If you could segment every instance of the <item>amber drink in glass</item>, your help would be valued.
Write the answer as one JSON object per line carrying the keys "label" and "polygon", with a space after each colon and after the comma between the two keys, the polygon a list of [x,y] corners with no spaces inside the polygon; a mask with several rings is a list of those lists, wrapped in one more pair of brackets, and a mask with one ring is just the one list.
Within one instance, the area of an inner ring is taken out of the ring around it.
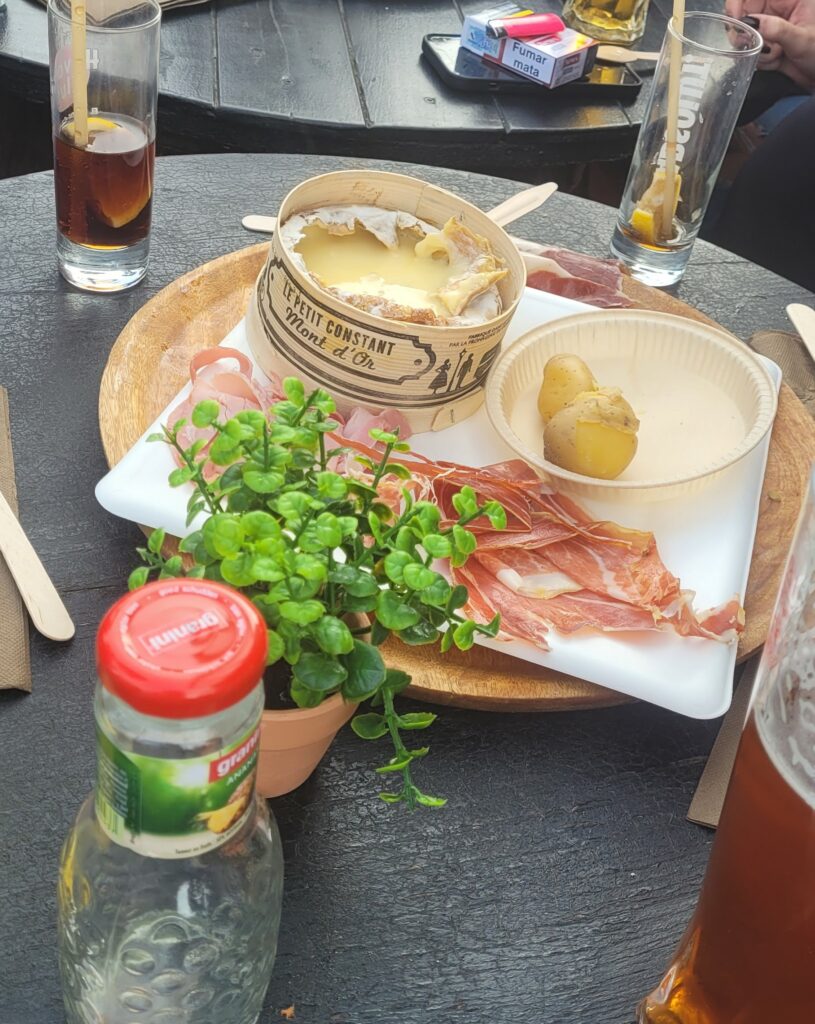
{"label": "amber drink in glass", "polygon": [[664,979],[639,1007],[639,1024],[811,1024],[815,1018],[815,706],[815,498],[812,477],[759,670],[754,701],[743,734],[697,908]]}
{"label": "amber drink in glass", "polygon": [[[49,30],[58,266],[65,279],[80,288],[97,291],[118,291],[132,286],[143,278],[147,267],[153,191],[160,12],[157,0],[93,0],[85,7],[66,0],[49,0]],[[71,61],[85,42],[85,93]]]}

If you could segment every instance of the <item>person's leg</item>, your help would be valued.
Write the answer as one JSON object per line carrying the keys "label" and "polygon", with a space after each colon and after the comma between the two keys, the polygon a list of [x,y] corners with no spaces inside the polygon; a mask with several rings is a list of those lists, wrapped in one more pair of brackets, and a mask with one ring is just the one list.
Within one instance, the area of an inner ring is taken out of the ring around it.
{"label": "person's leg", "polygon": [[708,238],[714,243],[815,291],[815,203],[811,184],[815,179],[815,99],[811,99],[783,120],[747,160],[727,193],[721,213]]}

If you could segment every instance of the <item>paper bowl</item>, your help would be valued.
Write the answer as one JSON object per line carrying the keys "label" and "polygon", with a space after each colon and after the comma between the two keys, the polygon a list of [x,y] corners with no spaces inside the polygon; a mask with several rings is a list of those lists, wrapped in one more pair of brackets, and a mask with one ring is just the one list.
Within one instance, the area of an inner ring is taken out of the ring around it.
{"label": "paper bowl", "polygon": [[[765,366],[743,343],[717,328],[669,314],[636,310],[585,313],[553,321],[522,335],[499,359],[487,383],[486,409],[493,426],[506,443],[558,491],[581,497],[657,500],[696,490],[748,454],[770,431],[777,407],[777,392]],[[624,472],[615,480],[601,480],[567,471],[545,460],[543,453],[543,426],[535,404],[547,359],[559,353],[572,353],[584,359],[600,386],[619,387],[640,420],[637,454]]]}
{"label": "paper bowl", "polygon": [[296,264],[275,228],[266,265],[260,273],[246,314],[247,334],[253,356],[265,372],[297,376],[312,385],[323,386],[334,396],[342,413],[358,405],[373,410],[394,406],[405,414],[414,432],[442,429],[469,416],[483,403],[486,377],[500,351],[501,342],[524,289],[526,276],[523,260],[508,235],[482,211],[452,193],[416,178],[387,172],[359,170],[334,172],[309,179],[292,190],[282,202],[276,223],[283,225],[292,215],[328,205],[359,204],[404,211],[439,227],[454,215],[467,227],[488,239],[495,254],[503,260],[509,273],[498,285],[502,300],[502,313],[487,322],[469,326],[432,326],[401,322],[360,310],[322,288]]}

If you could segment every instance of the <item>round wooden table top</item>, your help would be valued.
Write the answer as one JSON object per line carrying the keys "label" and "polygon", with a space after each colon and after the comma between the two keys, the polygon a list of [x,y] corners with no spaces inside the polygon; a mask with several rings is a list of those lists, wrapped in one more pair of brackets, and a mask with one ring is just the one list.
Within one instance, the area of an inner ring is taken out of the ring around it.
{"label": "round wooden table top", "polygon": [[[719,723],[692,720],[640,702],[586,713],[500,715],[446,708],[426,735],[432,750],[415,772],[418,786],[450,799],[443,811],[403,813],[376,800],[383,749],[343,729],[309,783],[271,803],[283,837],[286,865],[284,906],[277,960],[261,1016],[263,1024],[282,1021],[281,1011],[294,1006],[295,1024],[599,1024],[631,1024],[637,1002],[658,981],[696,902],[712,835],[684,819]],[[134,524],[108,515],[94,499],[94,486],[108,467],[98,434],[97,396],[112,342],[149,298],[193,268],[248,244],[239,219],[247,212],[271,213],[298,180],[350,164],[330,157],[232,155],[158,159],[150,271],[143,285],[115,296],[78,294],[59,278],[55,265],[53,179],[48,173],[0,181],[4,229],[0,237],[0,380],[8,392],[19,504],[23,524],[77,624],[76,639],[62,646],[31,635],[33,692],[0,691],[0,856],[3,902],[0,941],[0,1023],[64,1024],[56,953],[55,884],[60,845],[95,776],[93,701],[95,631],[104,612],[124,591],[142,535]],[[698,242],[679,295],[745,339],[762,328],[788,329],[786,303],[815,301],[810,293],[730,254]],[[557,195],[516,227],[516,233],[602,256],[613,227],[613,209]],[[387,165],[384,169],[427,176],[488,209],[517,191],[517,183],[446,170]]]}
{"label": "round wooden table top", "polygon": [[[188,379],[189,358],[201,348],[217,345],[244,315],[248,298],[267,251],[268,243],[259,243],[237,251],[190,272],[160,292],[134,316],[114,344],[102,381],[99,400],[100,430],[108,461],[113,466],[142,434]],[[606,688],[477,645],[466,653],[453,649],[441,658],[435,646],[409,647],[392,639],[382,648],[386,658],[412,675],[411,695],[431,702],[496,711],[557,711],[610,706],[631,699]],[[739,656],[744,659],[759,648],[766,636],[779,578],[815,453],[815,424],[795,395],[784,387],[769,456],[745,607],[747,624],[740,639]],[[676,298],[627,278],[624,284],[630,296],[641,306],[703,320],[709,319]]]}

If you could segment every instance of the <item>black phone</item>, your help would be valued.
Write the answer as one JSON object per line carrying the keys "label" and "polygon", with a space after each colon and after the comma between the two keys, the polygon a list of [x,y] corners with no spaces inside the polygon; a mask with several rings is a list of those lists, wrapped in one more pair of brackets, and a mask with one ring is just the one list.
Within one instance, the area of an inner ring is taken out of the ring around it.
{"label": "black phone", "polygon": [[460,45],[460,36],[445,34],[428,34],[422,40],[422,53],[444,82],[457,89],[472,92],[489,92],[500,94],[534,95],[540,98],[547,93],[554,96],[585,96],[593,99],[608,98],[634,98],[642,85],[642,79],[626,65],[607,65],[595,64],[587,75],[580,79],[550,90],[539,84],[483,59]]}

